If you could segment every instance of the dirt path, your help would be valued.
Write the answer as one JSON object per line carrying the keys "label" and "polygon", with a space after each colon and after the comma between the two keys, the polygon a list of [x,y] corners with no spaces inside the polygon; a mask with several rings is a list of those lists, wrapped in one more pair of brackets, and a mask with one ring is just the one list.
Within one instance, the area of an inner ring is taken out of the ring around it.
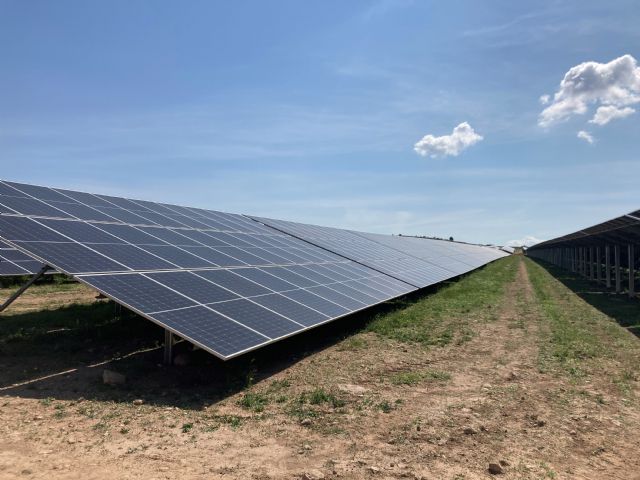
{"label": "dirt path", "polygon": [[598,376],[580,384],[556,372],[541,372],[540,349],[549,336],[548,322],[530,280],[524,260],[514,262],[517,273],[497,306],[467,313],[473,336],[467,341],[428,349],[383,338],[373,333],[361,333],[307,357],[242,392],[230,395],[199,410],[134,403],[130,400],[108,402],[84,399],[92,389],[100,388],[97,378],[80,380],[72,387],[81,392],[74,401],[52,399],[44,401],[14,392],[0,397],[0,478],[117,478],[308,479],[472,479],[491,478],[489,463],[500,465],[502,478],[639,479],[640,464],[631,450],[640,442],[636,381],[626,396],[610,390],[602,402],[597,395]]}

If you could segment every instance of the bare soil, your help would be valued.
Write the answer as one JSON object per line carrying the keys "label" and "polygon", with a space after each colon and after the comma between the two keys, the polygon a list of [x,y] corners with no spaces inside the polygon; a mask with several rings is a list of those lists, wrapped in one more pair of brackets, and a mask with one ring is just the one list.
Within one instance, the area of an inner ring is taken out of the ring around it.
{"label": "bare soil", "polygon": [[[142,352],[139,358],[151,358],[154,370],[134,370],[124,387],[103,386],[101,379],[105,355],[97,353],[81,364],[48,355],[26,355],[17,359],[0,353],[0,425],[0,479],[167,479],[171,478],[244,479],[484,479],[489,478],[640,479],[640,415],[638,378],[629,373],[622,382],[614,381],[623,361],[638,367],[639,340],[618,326],[613,326],[629,351],[622,357],[610,351],[591,363],[585,359],[585,375],[577,376],[548,364],[541,353],[556,336],[529,278],[530,262],[520,259],[513,263],[518,272],[497,305],[466,313],[474,334],[466,341],[433,348],[396,341],[371,332],[361,332],[286,363],[269,374],[253,379],[249,368],[245,384],[210,398],[210,386],[183,389],[178,379],[211,368],[223,368],[220,363],[201,364],[199,354],[185,354],[192,365],[166,368],[156,365],[160,351]],[[52,302],[94,302],[91,292],[81,289],[60,295],[54,291],[25,298],[14,309],[51,308]],[[614,323],[548,276],[548,299],[568,309],[579,304],[599,322]],[[157,389],[146,392],[130,383],[145,385],[157,376],[170,379],[151,383]],[[489,464],[498,464],[502,473],[489,473]],[[49,376],[56,368],[65,373]],[[47,376],[40,370],[48,362]]]}

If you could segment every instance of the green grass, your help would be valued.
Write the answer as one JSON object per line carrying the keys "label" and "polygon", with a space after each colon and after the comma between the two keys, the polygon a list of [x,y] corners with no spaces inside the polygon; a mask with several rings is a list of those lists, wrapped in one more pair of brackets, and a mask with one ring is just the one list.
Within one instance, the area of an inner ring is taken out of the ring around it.
{"label": "green grass", "polygon": [[595,308],[572,292],[539,264],[527,258],[526,264],[537,302],[546,322],[540,330],[540,349],[538,362],[540,370],[562,372],[577,380],[586,377],[596,369],[603,368],[606,363],[611,368],[611,362],[619,364],[619,374],[610,378],[623,391],[628,389],[629,382],[634,381],[634,376],[629,373],[640,369],[640,351],[636,339],[627,333],[611,318]]}
{"label": "green grass", "polygon": [[325,405],[330,407],[335,410],[345,406],[346,402],[337,396],[337,395],[322,388],[317,388],[311,391],[304,392],[300,394],[290,402],[287,411],[288,414],[296,417],[301,420],[307,418],[314,418],[319,417],[322,413],[318,407]]}
{"label": "green grass", "polygon": [[306,395],[310,404],[314,405],[318,405],[324,403],[330,404],[334,408],[344,406],[344,401],[340,400],[334,393],[328,392],[322,388],[316,388],[311,392]]}
{"label": "green grass", "polygon": [[238,404],[245,409],[253,411],[258,413],[264,411],[266,407],[269,403],[269,396],[263,393],[259,392],[250,392],[245,393],[239,401]]}
{"label": "green grass", "polygon": [[404,342],[442,346],[449,344],[455,340],[456,345],[463,343],[474,337],[473,320],[489,321],[497,318],[497,304],[503,295],[505,286],[514,279],[517,272],[518,258],[514,255],[492,263],[480,270],[440,289],[437,293],[421,299],[414,303],[399,304],[397,310],[376,317],[368,326],[368,330],[388,338]]}

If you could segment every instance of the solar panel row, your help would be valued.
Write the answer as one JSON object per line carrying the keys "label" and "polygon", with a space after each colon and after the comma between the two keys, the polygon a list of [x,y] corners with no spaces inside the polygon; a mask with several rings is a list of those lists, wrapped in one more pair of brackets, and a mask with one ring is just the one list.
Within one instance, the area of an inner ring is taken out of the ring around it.
{"label": "solar panel row", "polygon": [[385,244],[388,238],[335,229],[273,221],[258,221],[244,216],[194,208],[0,181],[0,238],[7,242],[7,251],[23,252],[40,264],[44,263],[87,284],[111,298],[221,358],[226,359],[354,312],[459,274],[458,257],[467,259],[466,270],[495,258],[484,251],[450,252],[450,261],[442,266],[433,256],[405,253],[406,244]]}
{"label": "solar panel row", "polygon": [[259,222],[354,260],[369,267],[420,288],[425,287],[462,274],[503,256],[501,252],[480,246],[422,238],[374,234],[265,218],[255,217]]}

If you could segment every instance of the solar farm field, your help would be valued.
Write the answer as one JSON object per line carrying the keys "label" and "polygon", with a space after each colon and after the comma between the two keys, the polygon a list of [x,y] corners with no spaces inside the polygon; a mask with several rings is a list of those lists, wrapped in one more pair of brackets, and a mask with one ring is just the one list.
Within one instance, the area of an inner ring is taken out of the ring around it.
{"label": "solar farm field", "polygon": [[[635,301],[622,296],[609,299],[590,291],[587,281],[517,254],[498,260],[457,279],[401,297],[225,362],[183,343],[175,345],[175,366],[162,364],[164,331],[145,319],[121,309],[83,285],[56,276],[41,280],[0,316],[0,478],[168,479],[173,478],[254,479],[367,479],[371,478],[480,479],[496,474],[506,478],[636,478],[640,461],[634,451],[640,432],[639,378],[640,344],[632,332],[640,324]],[[16,288],[0,289],[4,299]],[[105,371],[114,384],[104,384]]]}

